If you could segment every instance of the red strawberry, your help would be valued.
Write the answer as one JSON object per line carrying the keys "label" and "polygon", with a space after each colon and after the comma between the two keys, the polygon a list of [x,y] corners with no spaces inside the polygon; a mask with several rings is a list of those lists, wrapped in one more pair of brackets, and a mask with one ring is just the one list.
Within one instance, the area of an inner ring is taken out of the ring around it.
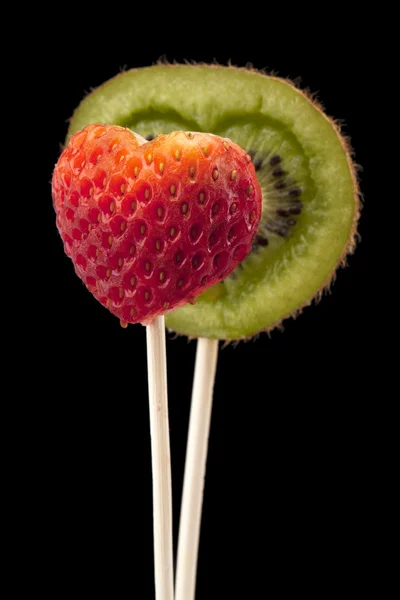
{"label": "red strawberry", "polygon": [[67,254],[73,261],[76,272],[96,298],[124,323],[149,322],[156,316],[192,300],[207,288],[225,278],[250,251],[261,213],[261,192],[250,157],[232,141],[209,134],[177,132],[161,136],[147,143],[127,129],[114,126],[89,125],[70,139],[54,170],[52,188],[57,225]]}

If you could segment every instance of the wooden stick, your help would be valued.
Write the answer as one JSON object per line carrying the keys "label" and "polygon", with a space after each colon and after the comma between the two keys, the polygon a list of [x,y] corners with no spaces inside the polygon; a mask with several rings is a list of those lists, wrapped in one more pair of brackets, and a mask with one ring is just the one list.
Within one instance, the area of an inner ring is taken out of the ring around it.
{"label": "wooden stick", "polygon": [[175,600],[195,600],[195,589],[203,494],[212,406],[212,400],[218,353],[218,340],[199,338],[197,345],[197,349],[187,449],[182,502],[178,546]]}
{"label": "wooden stick", "polygon": [[169,435],[166,360],[165,328],[164,316],[156,318],[151,324],[146,327],[150,419],[153,487],[154,552],[154,560],[156,600],[173,600],[173,547],[172,514],[171,473]]}

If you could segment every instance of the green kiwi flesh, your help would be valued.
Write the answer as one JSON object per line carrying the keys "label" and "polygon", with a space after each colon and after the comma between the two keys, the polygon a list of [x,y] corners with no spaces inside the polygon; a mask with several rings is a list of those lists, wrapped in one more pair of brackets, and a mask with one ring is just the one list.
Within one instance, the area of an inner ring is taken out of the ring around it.
{"label": "green kiwi flesh", "polygon": [[204,65],[158,65],[124,72],[107,82],[87,96],[76,110],[70,124],[68,137],[90,123],[110,123],[128,127],[147,138],[177,130],[204,131],[232,139],[252,155],[263,192],[263,214],[253,251],[225,281],[207,290],[194,305],[189,304],[166,315],[167,326],[178,333],[193,337],[204,337],[233,340],[251,337],[261,331],[269,331],[308,304],[329,285],[338,267],[353,249],[359,210],[358,188],[349,148],[334,122],[328,118],[314,101],[290,82],[252,70]]}

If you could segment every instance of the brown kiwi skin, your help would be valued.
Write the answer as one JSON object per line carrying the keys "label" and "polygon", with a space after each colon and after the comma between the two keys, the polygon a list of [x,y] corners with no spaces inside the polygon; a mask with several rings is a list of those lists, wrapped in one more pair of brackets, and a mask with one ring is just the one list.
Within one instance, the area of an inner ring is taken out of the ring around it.
{"label": "brown kiwi skin", "polygon": [[[322,103],[318,100],[316,94],[307,89],[301,89],[298,81],[294,81],[288,78],[279,77],[275,72],[257,69],[250,63],[243,67],[233,66],[229,60],[227,65],[222,65],[216,62],[210,64],[198,62],[184,61],[184,65],[194,68],[203,67],[215,69],[227,69],[253,73],[274,79],[292,87],[295,91],[303,96],[330,124],[338,137],[345,154],[352,177],[354,193],[354,202],[355,210],[352,225],[346,245],[333,270],[317,291],[294,311],[286,314],[280,319],[267,328],[261,330],[254,335],[231,339],[223,340],[223,348],[230,344],[236,345],[241,341],[248,341],[257,339],[260,334],[265,333],[270,334],[273,329],[283,330],[283,321],[290,318],[296,318],[302,313],[303,309],[309,306],[314,302],[319,302],[325,293],[329,293],[336,276],[337,270],[348,265],[347,260],[348,256],[354,253],[356,246],[361,240],[358,230],[358,225],[361,213],[363,199],[360,190],[358,173],[361,167],[354,162],[354,151],[351,145],[350,138],[342,133],[340,123],[332,117],[328,116],[324,110]],[[155,63],[172,69],[183,65],[177,62],[170,63],[165,58],[161,58]],[[197,338],[169,329],[168,331],[179,336],[183,335],[190,340]],[[130,72],[142,69],[129,69]],[[126,71],[123,71],[115,77],[122,75]],[[107,84],[105,81],[98,89]]]}

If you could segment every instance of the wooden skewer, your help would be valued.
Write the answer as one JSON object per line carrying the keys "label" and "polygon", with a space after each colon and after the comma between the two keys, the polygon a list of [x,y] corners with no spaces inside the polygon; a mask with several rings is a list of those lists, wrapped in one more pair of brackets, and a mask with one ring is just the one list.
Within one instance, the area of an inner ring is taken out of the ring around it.
{"label": "wooden skewer", "polygon": [[194,600],[195,594],[196,577],[204,483],[212,407],[212,401],[218,353],[218,340],[200,338],[197,343],[197,349],[188,439],[179,533],[176,582],[176,593],[175,600]]}
{"label": "wooden skewer", "polygon": [[173,548],[172,515],[171,472],[168,411],[165,329],[164,316],[154,318],[152,323],[146,327],[150,421],[153,486],[154,551],[154,560],[156,600],[173,600]]}

